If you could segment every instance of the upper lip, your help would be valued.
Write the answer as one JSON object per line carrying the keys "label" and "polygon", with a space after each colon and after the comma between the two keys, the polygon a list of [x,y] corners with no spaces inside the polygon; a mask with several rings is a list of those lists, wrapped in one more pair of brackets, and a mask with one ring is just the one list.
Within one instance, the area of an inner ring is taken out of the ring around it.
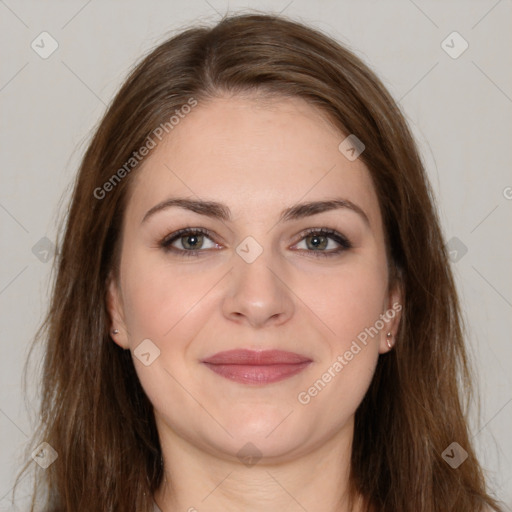
{"label": "upper lip", "polygon": [[217,353],[201,361],[204,363],[217,364],[250,365],[266,365],[289,364],[297,364],[307,362],[311,362],[310,358],[296,353],[279,350],[272,350],[258,351],[243,349],[234,349]]}

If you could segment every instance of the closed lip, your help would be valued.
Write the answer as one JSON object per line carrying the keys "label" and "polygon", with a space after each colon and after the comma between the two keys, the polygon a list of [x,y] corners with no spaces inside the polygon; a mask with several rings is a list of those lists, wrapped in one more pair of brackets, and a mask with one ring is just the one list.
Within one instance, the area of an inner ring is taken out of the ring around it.
{"label": "closed lip", "polygon": [[257,351],[245,349],[234,349],[217,353],[202,360],[201,362],[216,365],[249,365],[260,366],[290,364],[298,364],[312,361],[311,359],[303,355],[287,351],[277,350],[271,350]]}

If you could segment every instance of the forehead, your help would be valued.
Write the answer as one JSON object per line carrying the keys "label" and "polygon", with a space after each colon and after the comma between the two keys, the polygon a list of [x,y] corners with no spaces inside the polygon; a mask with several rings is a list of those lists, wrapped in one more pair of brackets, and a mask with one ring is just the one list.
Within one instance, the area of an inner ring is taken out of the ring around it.
{"label": "forehead", "polygon": [[134,189],[128,208],[129,214],[141,218],[147,209],[170,196],[192,196],[224,203],[238,216],[258,214],[263,217],[263,212],[282,210],[284,205],[290,206],[300,201],[312,201],[335,197],[343,197],[356,203],[366,210],[372,224],[380,223],[377,198],[369,172],[361,160],[349,161],[337,147],[346,136],[331,124],[321,111],[299,98],[267,98],[234,96],[218,98],[199,104],[179,122],[149,156],[138,171],[133,183]]}

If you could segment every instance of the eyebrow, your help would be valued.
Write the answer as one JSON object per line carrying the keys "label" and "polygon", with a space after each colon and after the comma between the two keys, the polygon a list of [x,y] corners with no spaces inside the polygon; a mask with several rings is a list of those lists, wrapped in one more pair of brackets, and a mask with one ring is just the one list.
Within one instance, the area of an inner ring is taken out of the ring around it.
{"label": "eyebrow", "polygon": [[[146,212],[140,224],[145,222],[156,213],[172,207],[177,207],[191,211],[208,217],[225,221],[231,221],[231,213],[229,208],[224,204],[213,201],[200,200],[175,197],[164,200],[159,203]],[[281,213],[278,222],[285,222],[304,218],[328,211],[339,209],[348,209],[358,214],[369,227],[370,225],[368,217],[362,208],[347,199],[335,198],[334,199],[301,203],[285,209]]]}

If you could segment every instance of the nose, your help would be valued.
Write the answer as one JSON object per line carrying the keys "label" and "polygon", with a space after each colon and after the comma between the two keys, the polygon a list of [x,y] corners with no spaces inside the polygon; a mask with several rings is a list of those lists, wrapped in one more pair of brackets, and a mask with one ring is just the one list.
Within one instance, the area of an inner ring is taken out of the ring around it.
{"label": "nose", "polygon": [[277,263],[276,258],[272,259],[271,251],[264,251],[257,259],[250,264],[236,254],[234,256],[234,265],[227,278],[226,292],[223,302],[223,313],[229,319],[238,323],[245,323],[254,328],[261,328],[268,324],[277,325],[283,324],[292,317],[295,307],[293,292],[286,283],[286,271]]}

